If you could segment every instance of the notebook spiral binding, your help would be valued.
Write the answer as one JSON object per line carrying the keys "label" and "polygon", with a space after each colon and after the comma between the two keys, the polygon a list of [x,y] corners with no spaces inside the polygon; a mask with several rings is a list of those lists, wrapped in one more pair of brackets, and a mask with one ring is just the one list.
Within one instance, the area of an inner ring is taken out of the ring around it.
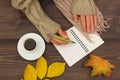
{"label": "notebook spiral binding", "polygon": [[75,33],[72,29],[70,31],[73,36],[80,45],[85,52],[87,53],[89,50],[88,49],[81,40]]}

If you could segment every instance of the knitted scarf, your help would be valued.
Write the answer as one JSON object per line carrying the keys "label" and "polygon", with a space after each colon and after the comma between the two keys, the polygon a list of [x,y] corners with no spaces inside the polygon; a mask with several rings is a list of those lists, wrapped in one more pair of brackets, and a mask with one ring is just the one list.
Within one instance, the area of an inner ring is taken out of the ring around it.
{"label": "knitted scarf", "polygon": [[[60,27],[60,25],[55,22],[48,17],[41,7],[41,6],[38,0],[11,0],[12,4],[13,7],[17,9],[22,11],[27,17],[35,26],[42,35],[47,42],[49,42],[49,41],[51,37],[50,35],[53,34],[51,35],[55,34]],[[82,32],[81,25],[80,21],[79,20],[76,24],[73,20],[72,17],[72,13],[78,14],[81,15],[89,15],[96,14],[97,16],[97,23],[96,30],[94,31],[98,32],[105,31],[105,28],[109,28],[108,24],[107,23],[103,18],[102,14],[101,13],[94,3],[93,0],[53,0],[55,3],[57,7],[70,22],[83,33],[84,36],[89,39],[88,34],[83,31]]]}
{"label": "knitted scarf", "polygon": [[93,0],[53,0],[56,5],[56,6],[63,14],[71,23],[83,33],[83,35],[87,37],[88,38],[87,34],[88,36],[88,34],[82,31],[81,24],[79,20],[76,24],[73,20],[72,17],[72,13],[80,15],[91,15],[96,14],[97,16],[97,23],[95,31],[98,32],[106,31],[106,28],[109,28],[109,24],[108,26],[107,21],[105,21],[102,14],[95,4]]}

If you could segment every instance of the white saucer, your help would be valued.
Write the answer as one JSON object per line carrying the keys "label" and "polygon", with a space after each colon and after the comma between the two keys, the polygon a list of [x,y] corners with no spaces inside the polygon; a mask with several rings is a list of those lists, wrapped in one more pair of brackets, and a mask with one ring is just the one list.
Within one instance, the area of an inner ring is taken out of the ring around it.
{"label": "white saucer", "polygon": [[[35,33],[30,33],[26,34],[20,38],[20,41],[19,39],[17,47],[19,55],[23,58],[27,60],[35,60],[39,58],[41,56],[42,56],[45,50],[45,43],[42,37],[39,35]],[[36,45],[35,49],[34,49],[30,51],[26,49],[25,50],[24,44],[26,40],[29,40],[27,39],[31,39],[35,40],[36,44]]]}

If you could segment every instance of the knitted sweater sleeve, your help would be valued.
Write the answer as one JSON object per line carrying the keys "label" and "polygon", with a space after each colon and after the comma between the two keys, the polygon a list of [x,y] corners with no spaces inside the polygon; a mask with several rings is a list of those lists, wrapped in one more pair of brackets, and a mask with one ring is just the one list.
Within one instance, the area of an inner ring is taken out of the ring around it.
{"label": "knitted sweater sleeve", "polygon": [[95,4],[93,0],[74,0],[71,6],[71,8],[72,14],[83,15],[91,15],[96,14],[96,8]]}
{"label": "knitted sweater sleeve", "polygon": [[29,20],[33,23],[38,30],[47,42],[49,42],[49,41],[51,37],[50,35],[53,34],[51,35],[55,34],[60,27],[60,25],[55,22],[48,17],[41,7],[41,6],[38,0],[11,0],[12,6],[17,9],[22,11],[24,14],[25,12],[25,14]]}

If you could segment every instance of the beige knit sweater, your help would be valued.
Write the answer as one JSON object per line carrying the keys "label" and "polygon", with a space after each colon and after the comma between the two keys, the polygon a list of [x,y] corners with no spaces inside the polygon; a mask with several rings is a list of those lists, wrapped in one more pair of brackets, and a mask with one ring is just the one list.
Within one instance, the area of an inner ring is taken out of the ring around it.
{"label": "beige knit sweater", "polygon": [[96,14],[97,18],[97,23],[95,31],[98,32],[106,31],[106,28],[109,28],[109,26],[107,22],[108,21],[105,21],[102,14],[95,4],[94,1],[95,0],[53,0],[56,5],[56,6],[63,14],[72,24],[82,32],[85,37],[89,39],[88,34],[82,31],[81,22],[79,21],[76,23],[74,22],[72,18],[72,14],[83,15],[91,15]]}
{"label": "beige knit sweater", "polygon": [[49,42],[49,41],[51,37],[50,35],[51,35],[55,34],[60,27],[60,25],[55,22],[48,17],[41,7],[41,6],[38,0],[11,0],[12,4],[13,7],[17,9],[22,11],[23,12],[24,12],[28,19],[32,22],[42,35],[47,42]]}
{"label": "beige knit sweater", "polygon": [[96,8],[95,4],[93,0],[75,0],[72,2],[71,9],[72,14],[83,15],[91,15],[96,14]]}
{"label": "beige knit sweater", "polygon": [[[57,7],[70,22],[82,32],[84,36],[89,39],[88,34],[82,31],[81,26],[81,24],[79,20],[78,23],[74,23],[74,21],[72,19],[72,14],[85,15],[91,15],[96,14],[97,16],[97,20],[96,33],[97,31],[99,32],[104,31],[106,30],[104,29],[109,27],[106,21],[104,20],[102,15],[98,8],[96,6],[93,0],[53,0],[55,3]],[[51,37],[50,35],[51,35],[55,34],[60,27],[60,25],[50,19],[46,14],[41,7],[41,6],[38,0],[11,0],[12,4],[13,7],[19,10],[20,10],[25,13],[28,19],[32,22],[42,35],[47,42],[49,42],[49,41]]]}

